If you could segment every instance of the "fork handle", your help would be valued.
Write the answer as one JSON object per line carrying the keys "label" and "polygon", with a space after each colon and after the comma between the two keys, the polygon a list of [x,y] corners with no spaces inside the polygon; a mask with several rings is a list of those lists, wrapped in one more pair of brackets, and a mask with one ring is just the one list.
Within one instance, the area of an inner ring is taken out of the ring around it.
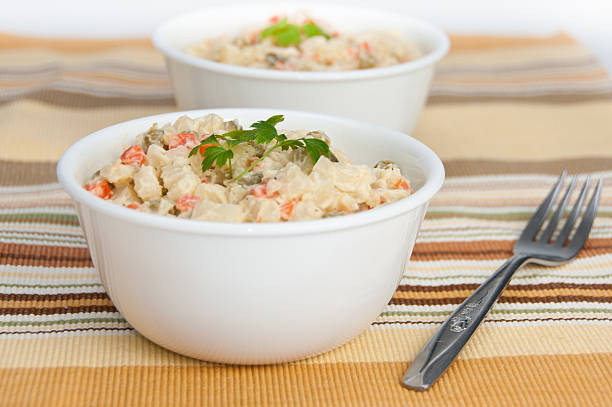
{"label": "fork handle", "polygon": [[407,388],[421,391],[426,390],[439,378],[460,352],[481,323],[516,271],[520,267],[528,260],[528,256],[515,255],[509,259],[487,280],[469,297],[463,302],[430,339],[415,358],[402,378],[402,382]]}

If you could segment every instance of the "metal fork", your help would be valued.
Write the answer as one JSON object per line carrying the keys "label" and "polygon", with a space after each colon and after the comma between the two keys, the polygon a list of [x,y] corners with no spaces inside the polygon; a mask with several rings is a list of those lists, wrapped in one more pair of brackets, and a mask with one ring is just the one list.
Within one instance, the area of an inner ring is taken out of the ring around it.
{"label": "metal fork", "polygon": [[443,373],[456,357],[474,333],[517,270],[523,265],[529,262],[539,263],[548,266],[555,266],[569,261],[575,257],[585,244],[595,217],[602,186],[602,179],[598,183],[580,221],[571,239],[570,235],[578,219],[590,186],[590,176],[586,180],[579,196],[562,228],[553,241],[554,233],[563,216],[577,181],[576,175],[566,190],[556,210],[552,215],[546,227],[541,231],[543,225],[548,217],[564,183],[566,175],[565,171],[534,214],[521,234],[514,247],[514,255],[509,259],[469,297],[464,301],[444,323],[418,354],[403,376],[402,383],[407,388],[420,391],[427,390]]}

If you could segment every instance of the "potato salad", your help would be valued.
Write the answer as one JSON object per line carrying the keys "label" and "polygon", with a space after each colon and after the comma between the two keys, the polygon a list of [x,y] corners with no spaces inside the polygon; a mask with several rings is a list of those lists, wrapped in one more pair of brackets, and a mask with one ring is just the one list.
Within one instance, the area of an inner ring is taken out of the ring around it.
{"label": "potato salad", "polygon": [[276,129],[277,125],[284,120],[282,115],[255,122],[246,130],[235,120],[227,121],[214,113],[199,118],[181,117],[174,122],[159,126],[155,124],[146,132],[137,136],[134,144],[125,146],[121,155],[95,173],[83,188],[100,198],[136,211],[166,216],[205,221],[230,222],[274,222],[307,220],[338,216],[364,211],[405,198],[414,192],[397,165],[389,161],[381,161],[373,167],[352,164],[342,151],[331,148],[328,136],[322,131]]}
{"label": "potato salad", "polygon": [[417,44],[399,33],[390,31],[374,31],[351,34],[342,33],[320,25],[308,17],[296,16],[289,20],[282,16],[273,16],[269,21],[269,26],[250,29],[237,36],[224,35],[206,39],[187,48],[185,52],[191,55],[217,62],[255,68],[297,71],[341,71],[385,67],[410,61],[420,57],[422,53]]}

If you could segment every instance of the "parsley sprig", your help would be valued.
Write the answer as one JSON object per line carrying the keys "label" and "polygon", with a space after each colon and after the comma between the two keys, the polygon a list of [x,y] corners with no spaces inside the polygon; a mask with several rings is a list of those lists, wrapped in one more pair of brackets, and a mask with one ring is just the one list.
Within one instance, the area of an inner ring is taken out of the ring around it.
{"label": "parsley sprig", "polygon": [[[279,148],[284,151],[292,149],[304,148],[310,157],[314,165],[322,155],[331,158],[331,153],[328,144],[323,140],[311,138],[288,139],[285,134],[279,134],[275,126],[284,120],[284,115],[276,115],[264,120],[258,121],[252,124],[248,130],[236,130],[218,135],[214,134],[204,139],[190,151],[189,157],[198,153],[203,146],[201,169],[204,173],[215,164],[219,167],[223,167],[227,163],[230,178],[234,181],[238,180],[250,171],[273,151]],[[234,178],[232,164],[234,153],[233,149],[238,145],[244,143],[252,143],[266,145],[276,142],[245,170]]]}
{"label": "parsley sprig", "polygon": [[285,17],[277,23],[266,28],[261,33],[261,39],[272,36],[276,41],[278,45],[285,47],[292,45],[297,45],[301,43],[302,39],[302,34],[308,38],[315,36],[322,36],[329,40],[332,37],[317,26],[312,21],[300,26],[289,23]]}

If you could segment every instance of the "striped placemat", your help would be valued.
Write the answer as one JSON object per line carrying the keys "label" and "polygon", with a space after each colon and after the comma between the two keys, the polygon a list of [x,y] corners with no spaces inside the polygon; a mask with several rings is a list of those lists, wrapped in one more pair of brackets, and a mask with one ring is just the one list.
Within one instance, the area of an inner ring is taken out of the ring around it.
{"label": "striped placemat", "polygon": [[[33,39],[0,33],[0,319],[0,406],[37,405],[83,406],[186,405],[322,406],[489,405],[607,405],[612,396],[612,141],[612,91],[611,82],[589,52],[565,35],[535,38],[453,37],[453,50],[441,66],[415,136],[429,144],[444,158],[448,177],[440,193],[433,199],[399,288],[384,311],[364,334],[334,351],[299,362],[270,366],[225,366],[185,358],[154,345],[132,329],[108,299],[90,259],[86,244],[70,201],[54,177],[55,161],[68,145],[89,132],[119,121],[175,109],[161,57],[143,40],[109,40],[99,41]],[[519,231],[563,169],[605,179],[600,209],[588,244],[575,261],[556,268],[528,266],[518,274],[464,352],[432,390],[421,394],[402,389],[398,380],[412,358],[450,312],[509,256]]]}
{"label": "striped placemat", "polygon": [[513,242],[534,209],[556,179],[556,175],[500,175],[450,178],[432,203],[398,291],[368,331],[345,346],[324,355],[291,364],[257,367],[224,366],[201,362],[166,351],[146,340],[131,328],[110,302],[92,265],[71,201],[58,184],[0,187],[0,396],[0,405],[37,404],[65,405],[86,403],[114,405],[207,403],[219,405],[401,405],[421,401],[467,405],[540,405],[554,402],[605,405],[612,389],[612,170],[594,174],[606,179],[600,210],[587,246],[575,261],[557,268],[530,266],[518,274],[457,362],[429,393],[413,393],[402,388],[398,381],[408,362],[449,313],[511,254]]}

